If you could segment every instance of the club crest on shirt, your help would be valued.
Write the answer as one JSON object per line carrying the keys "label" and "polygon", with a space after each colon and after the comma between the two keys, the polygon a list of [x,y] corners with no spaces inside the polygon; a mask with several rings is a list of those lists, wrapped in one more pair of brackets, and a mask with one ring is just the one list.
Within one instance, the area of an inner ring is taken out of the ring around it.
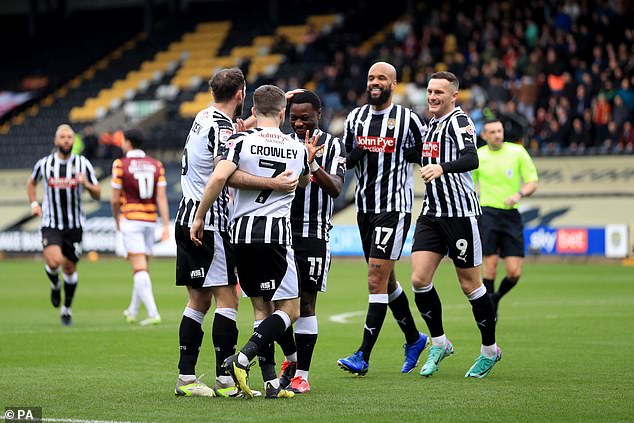
{"label": "club crest on shirt", "polygon": [[387,121],[387,126],[389,130],[393,130],[396,126],[396,119],[392,118],[389,118]]}
{"label": "club crest on shirt", "polygon": [[513,170],[511,169],[507,169],[506,171],[506,175],[508,178],[512,178],[513,176]]}

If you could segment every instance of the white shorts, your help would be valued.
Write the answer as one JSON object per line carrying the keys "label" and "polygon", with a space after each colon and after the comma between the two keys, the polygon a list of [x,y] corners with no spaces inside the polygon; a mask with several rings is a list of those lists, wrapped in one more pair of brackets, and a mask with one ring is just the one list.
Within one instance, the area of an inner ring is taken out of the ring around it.
{"label": "white shorts", "polygon": [[153,247],[155,243],[156,237],[155,239],[156,222],[150,222],[122,219],[120,221],[120,228],[122,236],[124,250],[126,255],[133,254],[140,254],[151,255],[153,251]]}

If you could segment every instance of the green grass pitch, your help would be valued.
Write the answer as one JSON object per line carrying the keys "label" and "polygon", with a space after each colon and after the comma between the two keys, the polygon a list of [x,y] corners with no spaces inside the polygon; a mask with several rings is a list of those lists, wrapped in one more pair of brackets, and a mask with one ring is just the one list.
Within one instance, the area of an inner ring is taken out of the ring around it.
{"label": "green grass pitch", "polygon": [[[49,303],[49,287],[41,261],[32,259],[9,259],[0,262],[0,405],[42,407],[45,419],[92,421],[177,422],[353,422],[377,421],[514,422],[634,422],[634,268],[611,265],[527,263],[521,283],[501,302],[497,339],[505,355],[488,377],[482,380],[464,379],[464,374],[479,353],[479,336],[467,301],[461,293],[452,266],[443,261],[434,282],[443,301],[445,330],[457,350],[432,378],[422,378],[417,371],[401,375],[403,336],[389,313],[371,359],[369,375],[361,379],[338,369],[336,360],[353,352],[360,345],[364,311],[367,307],[366,266],[361,260],[334,258],[326,293],[318,297],[319,337],[310,374],[312,393],[289,400],[176,398],[173,393],[177,373],[179,320],[186,301],[186,289],[174,286],[174,260],[154,260],[151,265],[154,291],[163,321],[161,325],[147,328],[126,324],[121,313],[129,301],[132,285],[130,268],[123,259],[107,258],[95,262],[81,261],[79,268],[79,284],[73,309],[75,326],[61,328],[58,313]],[[211,320],[205,320],[205,337],[197,371],[208,374],[204,380],[211,385],[215,376],[211,340]],[[397,264],[397,274],[407,294],[419,330],[428,331],[415,307],[409,283],[410,262],[405,258]],[[242,299],[239,313],[240,347],[251,334],[252,311],[248,300]],[[257,366],[252,369],[251,386],[262,390],[262,379]],[[343,322],[332,321],[330,317],[351,312]],[[278,367],[282,360],[278,347]]]}

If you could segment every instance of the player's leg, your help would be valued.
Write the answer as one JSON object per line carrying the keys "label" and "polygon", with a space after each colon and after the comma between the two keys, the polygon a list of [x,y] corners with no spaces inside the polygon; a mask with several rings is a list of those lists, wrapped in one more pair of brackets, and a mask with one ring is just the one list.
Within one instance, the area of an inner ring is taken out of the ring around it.
{"label": "player's leg", "polygon": [[429,376],[438,371],[441,360],[453,353],[453,347],[450,341],[446,337],[443,326],[441,301],[433,283],[433,277],[438,266],[447,249],[447,244],[437,223],[437,219],[431,218],[421,215],[417,220],[412,251],[412,285],[414,292],[416,305],[428,328],[431,338],[431,345],[428,357],[420,372],[424,376]]}
{"label": "player's leg", "polygon": [[178,364],[179,372],[175,390],[176,396],[198,396],[211,397],[215,396],[214,390],[200,381],[196,376],[196,369],[197,361],[204,336],[204,332],[202,328],[205,316],[211,304],[212,298],[211,288],[207,287],[196,287],[188,286],[188,302],[183,312],[179,328],[179,360]]}
{"label": "player's leg", "polygon": [[501,248],[501,255],[505,260],[506,274],[493,298],[496,310],[501,298],[517,285],[522,273],[522,268],[524,252],[523,222],[520,214],[516,209],[508,212],[505,224],[505,232]]}
{"label": "player's leg", "polygon": [[495,280],[497,272],[498,256],[498,250],[502,235],[500,231],[500,213],[494,209],[489,207],[483,207],[482,210],[483,213],[478,220],[478,225],[482,243],[483,264],[482,275],[484,284],[491,299],[493,300],[493,295],[495,291]]}
{"label": "player's leg", "polygon": [[45,263],[45,271],[51,285],[50,299],[52,304],[56,308],[60,306],[61,300],[61,285],[59,275],[64,259],[62,252],[62,240],[61,231],[49,228],[41,228],[41,239],[43,250],[43,256]]}
{"label": "player's leg", "polygon": [[296,393],[309,392],[308,375],[313,353],[316,344],[318,333],[317,319],[315,309],[318,292],[325,292],[327,284],[327,278],[331,259],[329,243],[323,239],[295,237],[293,242],[299,279],[301,287],[300,292],[300,316],[295,325],[295,337],[297,352],[295,367],[295,371],[292,371],[293,363],[289,357],[283,364],[283,380],[281,377],[281,386],[289,386],[289,389]]}
{"label": "player's leg", "polygon": [[78,283],[77,266],[81,252],[82,231],[78,229],[63,231],[62,238],[62,254],[64,258],[62,265],[62,269],[64,282],[64,303],[60,311],[60,317],[62,324],[67,326],[72,325],[72,313],[71,308]]}
{"label": "player's leg", "polygon": [[238,394],[231,376],[227,375],[222,366],[227,357],[235,354],[235,348],[238,342],[237,313],[239,298],[236,284],[222,286],[216,286],[212,287],[213,296],[216,301],[216,308],[214,314],[212,328],[212,339],[215,353],[216,373],[216,382],[214,385],[214,390],[218,396],[229,397]]}
{"label": "player's leg", "polygon": [[472,377],[481,378],[486,376],[492,369],[496,362],[501,359],[501,351],[496,343],[495,332],[496,321],[493,305],[486,294],[486,289],[480,279],[480,270],[478,266],[471,268],[456,268],[461,287],[464,293],[467,297],[471,305],[474,318],[481,335],[481,342],[480,355],[472,367],[466,373],[465,377]]}
{"label": "player's leg", "polygon": [[368,371],[371,352],[377,340],[387,312],[389,297],[387,292],[388,281],[396,263],[392,256],[398,257],[399,253],[393,254],[394,239],[397,235],[393,226],[379,214],[358,213],[357,219],[365,255],[368,262],[367,280],[369,295],[362,342],[358,350],[350,356],[337,360],[338,364],[342,369],[357,375],[365,375]]}
{"label": "player's leg", "polygon": [[448,255],[453,261],[462,291],[467,297],[471,305],[474,318],[481,335],[481,344],[480,355],[473,366],[467,372],[466,377],[484,377],[490,372],[494,365],[501,357],[501,353],[496,343],[495,336],[496,321],[494,308],[481,277],[482,252],[478,226],[475,217],[464,217],[466,218],[443,219],[441,223],[449,248]]}
{"label": "player's leg", "polygon": [[[263,302],[273,301],[276,310],[271,315],[262,320],[247,343],[242,347],[238,353],[230,357],[225,361],[224,366],[246,397],[250,398],[254,395],[247,382],[248,371],[251,361],[262,351],[266,351],[270,344],[279,339],[298,317],[299,313],[299,289],[293,249],[289,246],[279,245],[238,244],[234,245],[238,275],[244,292],[251,298],[262,297]],[[267,398],[294,396],[292,392],[281,390],[273,367],[272,375],[264,375]]]}
{"label": "player's leg", "polygon": [[295,336],[297,348],[297,360],[295,373],[289,381],[288,389],[296,393],[305,393],[311,390],[308,381],[308,377],[313,353],[316,343],[318,335],[318,325],[316,313],[317,288],[310,286],[303,286],[301,291],[300,302],[300,316],[295,325]]}
{"label": "player's leg", "polygon": [[211,304],[212,298],[211,287],[203,287],[214,253],[214,245],[212,236],[208,230],[203,233],[203,245],[199,247],[194,246],[189,237],[189,228],[176,223],[175,228],[175,237],[177,250],[176,259],[176,286],[186,286],[188,291],[188,302],[183,312],[179,328],[179,375],[176,382],[175,395],[180,396],[203,396],[208,397],[215,396],[215,391],[197,379],[195,369],[204,334],[202,327],[205,316]]}
{"label": "player's leg", "polygon": [[237,286],[237,279],[235,275],[235,262],[234,253],[229,234],[225,232],[206,232],[207,242],[213,242],[213,258],[208,267],[203,286],[210,286],[216,303],[212,327],[212,339],[215,352],[216,368],[216,380],[214,387],[216,394],[224,397],[237,395],[237,390],[230,376],[226,374],[222,365],[225,359],[235,353],[235,349],[238,339],[237,316],[239,297]]}
{"label": "player's leg", "polygon": [[[428,339],[427,335],[419,332],[417,328],[410,309],[408,298],[396,278],[394,270],[393,269],[388,280],[388,305],[394,317],[405,337],[404,351],[405,359],[401,371],[408,374],[412,369],[416,367],[420,355],[427,344]],[[402,251],[403,245],[410,226],[411,218],[411,213],[387,213],[380,225],[380,233],[379,240],[384,242],[391,251],[390,259],[399,260]],[[395,229],[388,239],[386,236],[391,228]]]}
{"label": "player's leg", "polygon": [[521,276],[522,271],[523,257],[511,256],[504,257],[506,272],[506,274],[493,298],[496,309],[499,303],[500,299],[516,286]]}

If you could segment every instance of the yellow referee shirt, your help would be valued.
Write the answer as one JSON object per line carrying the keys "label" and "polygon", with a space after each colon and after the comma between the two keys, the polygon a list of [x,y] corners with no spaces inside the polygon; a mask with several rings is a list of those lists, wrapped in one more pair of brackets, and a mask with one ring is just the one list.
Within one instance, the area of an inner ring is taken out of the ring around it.
{"label": "yellow referee shirt", "polygon": [[474,183],[479,185],[479,195],[481,207],[491,207],[501,209],[519,208],[518,203],[511,207],[504,204],[504,200],[519,191],[523,183],[534,182],[538,180],[537,170],[532,159],[523,146],[505,141],[499,150],[492,150],[486,145],[478,148],[479,168],[472,172]]}

